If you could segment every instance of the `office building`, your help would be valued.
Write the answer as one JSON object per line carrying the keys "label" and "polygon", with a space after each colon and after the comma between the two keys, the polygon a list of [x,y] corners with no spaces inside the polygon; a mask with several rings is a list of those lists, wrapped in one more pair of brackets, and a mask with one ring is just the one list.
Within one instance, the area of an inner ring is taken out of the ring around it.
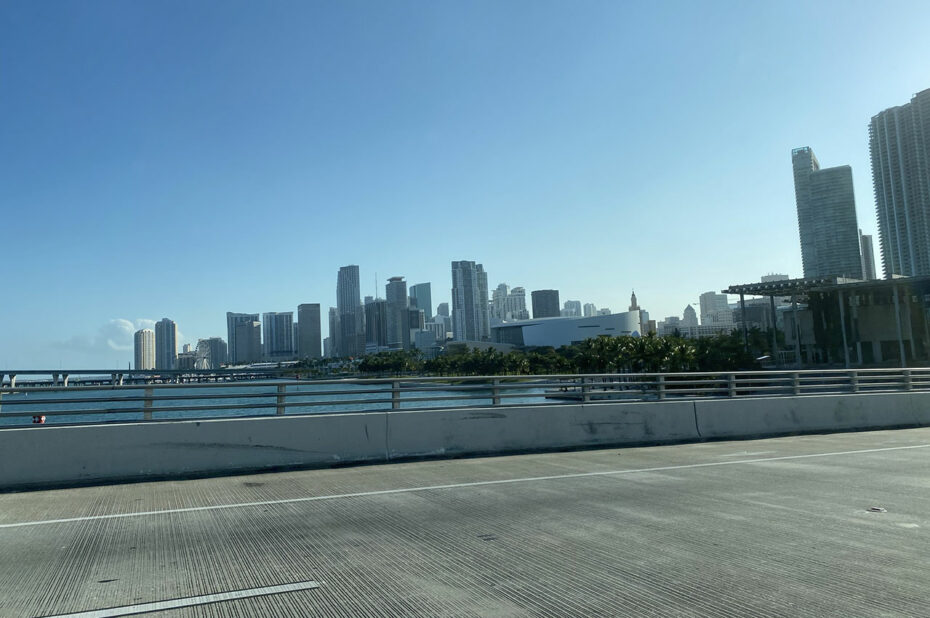
{"label": "office building", "polygon": [[404,277],[396,276],[388,279],[386,286],[386,295],[387,311],[386,320],[387,334],[386,338],[388,347],[399,349],[408,349],[410,345],[407,286]]}
{"label": "office building", "polygon": [[481,264],[477,264],[473,261],[453,261],[451,265],[452,277],[452,316],[453,338],[457,341],[490,341],[490,320],[487,275]]}
{"label": "office building", "polygon": [[582,305],[580,301],[574,300],[568,300],[564,302],[561,312],[562,317],[582,317]]}
{"label": "office building", "polygon": [[340,349],[340,321],[338,311],[336,307],[330,307],[328,312],[329,344],[329,355],[326,357],[338,357]]}
{"label": "office building", "polygon": [[319,303],[306,303],[298,305],[297,356],[301,359],[321,359],[321,312]]}
{"label": "office building", "polygon": [[137,370],[151,370],[155,368],[155,331],[148,329],[142,329],[134,332],[134,368]]}
{"label": "office building", "polygon": [[689,328],[698,326],[698,320],[695,309],[690,304],[685,307],[683,314],[683,317],[680,324],[684,327]]}
{"label": "office building", "polygon": [[863,276],[863,280],[873,280],[877,279],[876,272],[874,255],[872,237],[871,235],[863,235],[860,229],[860,250],[862,262]]}
{"label": "office building", "polygon": [[388,329],[387,322],[388,308],[387,301],[383,299],[371,299],[367,297],[365,306],[366,320],[366,351],[371,351],[375,352],[388,347],[387,338]]}
{"label": "office building", "polygon": [[597,315],[597,307],[592,303],[585,303],[583,307],[583,317],[591,317]]}
{"label": "office building", "polygon": [[178,354],[175,363],[175,369],[180,370],[190,370],[201,369],[198,366],[198,356],[196,352],[188,350]]}
{"label": "office building", "polygon": [[155,323],[155,369],[161,369],[170,370],[176,368],[177,352],[177,328],[176,323],[166,317]]}
{"label": "office building", "polygon": [[267,312],[262,315],[263,320],[262,324],[263,336],[262,346],[264,359],[268,361],[292,360],[296,354],[293,348],[293,312]]}
{"label": "office building", "polygon": [[638,311],[641,309],[636,298],[635,291],[631,291],[631,302],[629,307],[629,311]]}
{"label": "office building", "polygon": [[449,303],[444,302],[437,305],[436,315],[438,315],[446,317],[450,317]]}
{"label": "office building", "polygon": [[605,308],[598,309],[597,314],[598,316],[602,316],[611,315],[611,311],[610,308],[605,307]]}
{"label": "office building", "polygon": [[240,348],[237,343],[237,325],[242,324],[251,326],[252,323],[259,322],[259,315],[256,313],[252,314],[227,312],[227,329],[228,359],[231,364],[235,364],[252,362],[256,362],[257,359],[237,358],[238,349],[249,350],[250,342]]}
{"label": "office building", "polygon": [[559,294],[558,290],[537,290],[531,292],[533,319],[552,317],[560,317],[560,307]]}
{"label": "office building", "polygon": [[521,287],[515,287],[511,289],[504,283],[500,283],[492,293],[490,312],[490,317],[497,321],[509,321],[530,319],[529,313],[526,308],[525,288]]}
{"label": "office building", "polygon": [[720,324],[724,323],[733,324],[732,313],[728,303],[728,298],[726,294],[720,294],[712,291],[708,291],[700,295],[699,299],[700,317],[700,325]]}
{"label": "office building", "polygon": [[339,320],[339,334],[336,342],[339,357],[355,357],[364,353],[364,341],[365,337],[364,320],[364,310],[360,301],[360,292],[359,269],[358,265],[350,265],[339,268],[337,283],[337,309]]}
{"label": "office building", "polygon": [[869,130],[871,165],[881,248],[881,257],[885,279],[894,275],[913,276],[930,274],[930,88],[914,95],[909,103],[884,110],[871,119]]}
{"label": "office building", "polygon": [[234,328],[233,337],[235,341],[235,355],[233,355],[233,351],[230,347],[229,354],[230,359],[234,356],[236,360],[230,363],[240,365],[260,362],[262,359],[262,343],[261,339],[262,333],[261,322],[257,320],[248,322],[244,321],[236,321]]}
{"label": "office building", "polygon": [[410,307],[419,309],[423,311],[426,320],[430,320],[433,316],[432,312],[431,289],[431,284],[427,282],[413,285],[409,289],[409,295]]}
{"label": "office building", "polygon": [[818,161],[810,147],[792,149],[792,159],[802,260],[805,278],[835,276],[862,279],[862,267],[859,250],[859,241],[851,167],[845,166],[821,169]]}

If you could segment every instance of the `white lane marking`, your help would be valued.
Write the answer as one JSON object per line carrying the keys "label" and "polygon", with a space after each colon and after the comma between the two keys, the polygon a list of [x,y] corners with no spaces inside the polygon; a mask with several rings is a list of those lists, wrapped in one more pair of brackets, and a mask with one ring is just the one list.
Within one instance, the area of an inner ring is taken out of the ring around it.
{"label": "white lane marking", "polygon": [[722,466],[760,463],[791,460],[928,448],[930,444],[914,445],[773,457],[632,469],[588,472],[534,477],[529,477],[403,488],[294,498],[252,502],[214,505],[100,515],[0,524],[0,529],[77,522],[218,510],[309,502],[440,490],[578,478],[622,475],[640,473],[669,471]]}
{"label": "white lane marking", "polygon": [[321,583],[313,581],[304,581],[280,585],[218,593],[168,600],[72,613],[55,615],[47,618],[107,618],[180,608],[261,596],[319,588]]}

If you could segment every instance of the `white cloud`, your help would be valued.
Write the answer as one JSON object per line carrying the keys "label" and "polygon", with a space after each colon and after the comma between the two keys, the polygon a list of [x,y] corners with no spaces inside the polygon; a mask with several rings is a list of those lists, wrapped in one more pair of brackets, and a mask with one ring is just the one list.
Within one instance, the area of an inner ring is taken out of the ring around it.
{"label": "white cloud", "polygon": [[[154,328],[155,320],[141,319],[131,320],[123,318],[114,318],[99,327],[96,333],[92,336],[84,335],[76,335],[64,341],[54,342],[53,347],[92,354],[109,351],[128,352],[133,352],[133,336],[135,331],[144,328]],[[178,338],[179,342],[181,337],[179,332]]]}

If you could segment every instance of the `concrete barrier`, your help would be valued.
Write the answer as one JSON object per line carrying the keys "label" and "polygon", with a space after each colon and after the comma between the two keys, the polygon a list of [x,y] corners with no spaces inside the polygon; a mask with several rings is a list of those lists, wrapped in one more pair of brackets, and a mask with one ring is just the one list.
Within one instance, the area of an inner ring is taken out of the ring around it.
{"label": "concrete barrier", "polygon": [[512,453],[584,447],[670,442],[697,439],[693,403],[683,402],[604,403],[426,411],[405,411],[390,414],[388,420],[389,457],[394,458]]}
{"label": "concrete barrier", "polygon": [[500,454],[588,447],[667,443],[702,439],[759,437],[799,433],[930,425],[930,392],[650,402],[601,402],[586,404],[382,412],[71,426],[0,429],[0,490],[47,486],[228,474],[297,467],[320,467],[411,458]]}
{"label": "concrete barrier", "polygon": [[0,489],[159,478],[171,478],[295,467],[330,466],[349,462],[384,461],[386,454],[385,413],[350,414],[139,423],[0,429]]}
{"label": "concrete barrier", "polygon": [[830,395],[741,399],[719,399],[694,402],[698,429],[703,438],[727,438],[756,437],[799,433],[873,429],[923,425],[930,419],[930,409],[922,416],[917,412],[920,407],[930,407],[930,393],[884,393],[880,394]]}

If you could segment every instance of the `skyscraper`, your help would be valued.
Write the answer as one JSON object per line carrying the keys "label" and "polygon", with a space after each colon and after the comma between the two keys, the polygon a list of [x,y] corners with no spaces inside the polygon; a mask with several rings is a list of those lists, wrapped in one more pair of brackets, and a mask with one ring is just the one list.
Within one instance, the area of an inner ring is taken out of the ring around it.
{"label": "skyscraper", "polygon": [[453,338],[457,341],[490,341],[490,326],[487,277],[482,265],[471,261],[452,261],[452,310]]}
{"label": "skyscraper", "polygon": [[404,277],[397,276],[389,278],[386,287],[387,314],[386,319],[387,333],[386,340],[388,347],[403,349],[408,349],[410,345],[409,327],[407,286]]}
{"label": "skyscraper", "polygon": [[147,329],[142,329],[134,332],[134,368],[137,370],[151,370],[155,368],[155,334],[153,330]]}
{"label": "skyscraper", "polygon": [[177,330],[176,323],[166,317],[155,323],[155,369],[162,369],[169,370],[176,368],[177,350]]}
{"label": "skyscraper", "polygon": [[[228,359],[231,364],[255,362],[259,359],[245,358],[239,358],[237,355],[240,348],[237,344],[237,325],[244,324],[251,326],[252,322],[259,322],[259,313],[251,314],[227,312],[227,331]],[[249,351],[249,346],[247,345],[241,349]]]}
{"label": "skyscraper", "polygon": [[877,279],[876,272],[874,255],[872,237],[871,235],[864,235],[859,229],[860,239],[860,250],[862,262],[863,275],[863,279],[868,280],[872,280]]}
{"label": "skyscraper", "polygon": [[297,352],[300,359],[306,358],[317,359],[321,358],[321,316],[319,303],[298,304],[298,321]]}
{"label": "skyscraper", "polygon": [[491,317],[501,321],[522,320],[529,318],[529,314],[526,309],[525,290],[523,287],[515,287],[511,289],[506,283],[501,283],[495,289],[492,294],[491,309]]}
{"label": "skyscraper", "polygon": [[293,312],[265,312],[263,316],[263,355],[266,360],[291,360],[295,355],[293,348]]}
{"label": "skyscraper", "polygon": [[365,305],[366,319],[366,347],[371,346],[375,348],[382,348],[387,347],[387,334],[388,330],[387,323],[387,302],[383,299],[379,298],[368,300]]}
{"label": "skyscraper", "polygon": [[889,279],[893,274],[908,276],[930,275],[930,88],[914,95],[909,103],[884,110],[871,119],[869,130],[871,163],[884,276]]}
{"label": "skyscraper", "polygon": [[549,317],[558,317],[560,314],[559,304],[560,305],[558,290],[537,290],[531,292],[533,319]]}
{"label": "skyscraper", "polygon": [[[246,364],[255,363],[261,361],[262,352],[261,337],[261,322],[257,320],[251,321],[237,321],[234,326],[235,354],[235,361],[230,361],[234,364]],[[229,357],[233,357],[233,350],[230,349]]]}
{"label": "skyscraper", "polygon": [[433,316],[432,310],[431,291],[431,284],[428,282],[410,286],[409,290],[410,304],[411,307],[423,310],[426,320],[430,320]]}
{"label": "skyscraper", "polygon": [[711,291],[700,294],[699,300],[700,314],[700,323],[703,325],[708,325],[724,323],[728,324],[732,322],[732,312],[729,307],[728,298],[726,294],[722,294]]}
{"label": "skyscraper", "polygon": [[792,160],[804,278],[834,276],[862,279],[862,272],[851,168],[846,166],[821,169],[817,159],[809,147],[792,149]]}
{"label": "skyscraper", "polygon": [[337,339],[337,356],[352,357],[361,355],[364,351],[364,311],[361,304],[359,270],[358,265],[349,265],[339,268],[337,283],[337,310],[339,318],[339,335]]}
{"label": "skyscraper", "polygon": [[580,301],[574,300],[568,300],[564,302],[562,312],[561,310],[561,315],[567,317],[581,317],[582,305]]}

